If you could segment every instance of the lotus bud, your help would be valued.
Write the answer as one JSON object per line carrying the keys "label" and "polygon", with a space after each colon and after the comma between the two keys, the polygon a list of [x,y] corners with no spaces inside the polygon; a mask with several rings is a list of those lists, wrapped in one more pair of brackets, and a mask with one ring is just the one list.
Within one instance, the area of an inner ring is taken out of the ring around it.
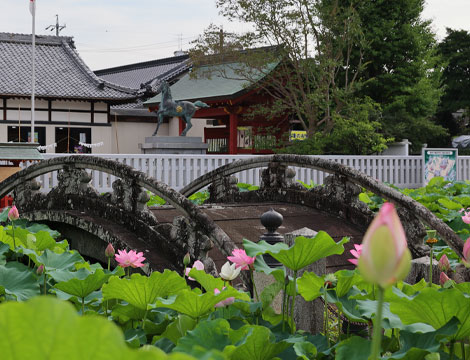
{"label": "lotus bud", "polygon": [[36,270],[37,275],[42,275],[44,271],[44,265],[42,264],[37,268],[37,272]]}
{"label": "lotus bud", "polygon": [[363,239],[361,255],[358,261],[358,267],[359,271],[364,278],[371,283],[376,284],[384,288],[388,287],[405,278],[411,267],[411,254],[407,246],[407,242],[405,232],[393,204],[391,203],[384,203],[378,214],[370,225]]}
{"label": "lotus bud", "polygon": [[183,259],[183,263],[186,268],[189,265],[190,261],[190,256],[189,252],[187,253],[186,254]]}
{"label": "lotus bud", "polygon": [[440,271],[445,272],[447,272],[449,269],[450,271],[450,264],[448,259],[446,255],[444,254],[440,259],[438,263],[438,267]]}
{"label": "lotus bud", "polygon": [[115,255],[115,250],[112,245],[113,244],[109,243],[105,250],[105,256],[108,258],[113,258]]}
{"label": "lotus bud", "polygon": [[9,220],[12,221],[19,219],[19,213],[15,205],[14,204],[10,210],[9,209],[8,216]]}
{"label": "lotus bud", "polygon": [[440,277],[440,281],[439,281],[441,286],[443,286],[447,283],[446,282],[450,280],[450,279],[446,274],[445,272],[441,272]]}
{"label": "lotus bud", "polygon": [[470,236],[466,241],[463,248],[463,256],[462,261],[465,266],[465,267],[469,268],[470,266]]}

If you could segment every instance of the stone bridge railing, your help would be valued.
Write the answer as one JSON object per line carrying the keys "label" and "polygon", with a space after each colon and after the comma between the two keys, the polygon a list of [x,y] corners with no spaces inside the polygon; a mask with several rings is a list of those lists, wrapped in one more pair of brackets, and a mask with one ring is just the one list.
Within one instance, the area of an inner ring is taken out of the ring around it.
{"label": "stone bridge railing", "polygon": [[[14,191],[15,202],[21,212],[34,218],[35,213],[47,211],[48,215],[67,221],[64,217],[67,211],[77,211],[89,217],[103,218],[124,226],[151,245],[159,244],[165,257],[176,266],[182,266],[182,255],[189,251],[193,258],[206,259],[208,268],[213,267],[206,255],[214,242],[224,255],[230,255],[234,245],[225,232],[195,205],[184,196],[163,183],[152,178],[121,163],[103,158],[77,155],[50,159],[31,165],[0,183],[0,198]],[[146,209],[146,203],[149,198],[146,190],[158,195],[181,212],[182,216],[175,220],[172,226],[165,224],[159,224],[151,212]],[[113,186],[113,192],[100,195],[89,183],[91,178],[86,169],[101,171],[116,177]],[[58,184],[47,194],[40,192],[40,185],[34,180],[38,176],[58,170]]]}
{"label": "stone bridge railing", "polygon": [[[259,156],[248,159],[239,160],[216,169],[198,178],[179,191],[185,196],[189,196],[210,184],[211,197],[212,201],[233,201],[250,199],[259,202],[267,200],[277,200],[294,201],[301,204],[305,203],[309,198],[300,185],[294,181],[295,173],[289,166],[320,170],[335,175],[325,182],[326,186],[313,188],[309,193],[311,205],[325,211],[339,213],[345,209],[350,212],[354,211],[358,214],[368,215],[368,211],[364,208],[364,204],[358,202],[357,197],[362,188],[369,190],[391,202],[395,203],[402,212],[401,216],[405,226],[410,226],[407,232],[410,241],[410,237],[417,253],[421,253],[420,247],[424,232],[424,228],[415,220],[418,219],[436,231],[456,253],[462,255],[463,243],[459,236],[448,226],[423,205],[409,197],[373,178],[357,170],[323,158],[298,155],[273,155],[269,156]],[[260,190],[251,194],[240,193],[236,186],[237,180],[230,177],[241,171],[261,167],[268,167],[262,173]],[[291,195],[286,192],[286,188],[291,190]],[[360,218],[364,221],[368,221],[365,216]],[[411,227],[417,228],[421,231],[411,229]],[[368,223],[362,225],[367,227]]]}
{"label": "stone bridge railing", "polygon": [[[269,201],[285,201],[308,205],[345,217],[356,213],[363,229],[367,227],[373,214],[356,198],[362,187],[394,203],[402,210],[405,226],[410,224],[415,249],[419,254],[419,246],[424,230],[421,221],[437,231],[440,235],[458,254],[462,254],[462,241],[451,229],[424,206],[407,196],[354,169],[326,159],[307,156],[287,155],[259,156],[234,162],[216,169],[196,179],[178,192],[159,181],[118,162],[95,157],[77,155],[47,160],[29,167],[0,183],[0,197],[14,190],[16,203],[27,212],[42,209],[78,209],[125,224],[132,224],[132,229],[146,238],[157,237],[171,258],[176,262],[175,253],[190,247],[195,257],[205,257],[211,239],[224,255],[230,254],[234,244],[217,225],[186,197],[211,184],[211,201],[234,201],[249,200],[258,202]],[[179,230],[165,228],[144,208],[147,200],[145,189],[157,194],[181,212],[187,220],[175,225]],[[328,178],[325,185],[307,191],[294,181],[295,172],[289,166],[320,170],[335,175]],[[240,194],[231,175],[244,170],[267,167],[263,172],[259,191]],[[113,192],[100,197],[89,185],[90,177],[85,169],[101,171],[120,178],[113,183]],[[41,194],[33,179],[38,176],[59,169],[58,186],[47,194]],[[187,237],[191,233],[203,234],[200,239]],[[187,239],[178,243],[175,233]]]}

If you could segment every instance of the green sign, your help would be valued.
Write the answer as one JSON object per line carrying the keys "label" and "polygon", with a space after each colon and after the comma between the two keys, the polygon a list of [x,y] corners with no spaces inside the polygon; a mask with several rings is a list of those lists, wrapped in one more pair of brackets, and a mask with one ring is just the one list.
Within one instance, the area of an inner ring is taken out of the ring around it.
{"label": "green sign", "polygon": [[423,186],[426,186],[433,177],[443,177],[447,181],[457,181],[457,165],[458,149],[441,149],[423,148],[423,162],[424,166],[423,175]]}

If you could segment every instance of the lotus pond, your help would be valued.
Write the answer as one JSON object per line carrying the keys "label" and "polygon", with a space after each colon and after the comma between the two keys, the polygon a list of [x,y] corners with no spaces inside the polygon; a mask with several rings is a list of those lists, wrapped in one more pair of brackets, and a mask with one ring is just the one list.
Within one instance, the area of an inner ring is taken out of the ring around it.
{"label": "lotus pond", "polygon": [[[41,224],[32,224],[20,218],[9,221],[7,208],[0,216],[0,297],[0,359],[230,359],[398,359],[470,359],[470,283],[455,283],[448,279],[440,285],[427,283],[423,280],[416,284],[408,284],[402,281],[407,266],[406,251],[390,251],[390,246],[402,246],[394,215],[381,210],[365,237],[357,270],[341,270],[321,277],[307,270],[300,276],[296,275],[311,264],[325,257],[343,253],[346,238],[336,243],[326,232],[319,232],[314,241],[299,236],[291,247],[244,240],[244,248],[238,251],[218,278],[208,274],[196,263],[197,259],[185,259],[189,270],[178,272],[168,270],[145,275],[138,271],[143,260],[139,254],[119,253],[118,261],[122,266],[111,267],[87,261],[53,230]],[[429,187],[412,191],[430,204],[438,204],[434,211],[464,238],[468,237],[468,226],[462,219],[470,202],[468,184],[448,184],[436,180]],[[318,333],[312,334],[296,329],[292,314],[299,296],[308,301],[320,299],[335,309],[335,313],[326,313],[325,327]],[[272,276],[273,282],[258,294],[255,288],[252,294],[232,286],[231,278],[239,276],[241,271],[248,277],[259,272]],[[438,259],[446,255],[450,266],[444,269],[451,278],[452,268],[462,261],[442,243],[437,252]],[[360,197],[373,208],[385,208],[382,200],[364,192]],[[281,263],[281,267],[271,268],[263,259],[263,254],[269,254]],[[282,297],[282,311],[276,312],[273,307],[275,296]],[[361,331],[351,332],[351,323],[363,324]],[[470,242],[463,254],[470,253]],[[107,256],[116,256],[113,249]],[[389,249],[385,258],[383,248]],[[288,269],[295,275],[287,276]],[[381,241],[380,249],[374,246]]]}

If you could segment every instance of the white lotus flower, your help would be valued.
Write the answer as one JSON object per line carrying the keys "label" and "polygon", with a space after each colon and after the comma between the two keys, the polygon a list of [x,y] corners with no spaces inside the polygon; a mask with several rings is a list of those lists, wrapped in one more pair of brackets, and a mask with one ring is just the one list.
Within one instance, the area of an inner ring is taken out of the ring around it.
{"label": "white lotus flower", "polygon": [[227,281],[231,281],[237,277],[240,274],[241,268],[236,268],[236,264],[235,263],[231,264],[227,261],[222,267],[220,273],[220,277],[225,280]]}

